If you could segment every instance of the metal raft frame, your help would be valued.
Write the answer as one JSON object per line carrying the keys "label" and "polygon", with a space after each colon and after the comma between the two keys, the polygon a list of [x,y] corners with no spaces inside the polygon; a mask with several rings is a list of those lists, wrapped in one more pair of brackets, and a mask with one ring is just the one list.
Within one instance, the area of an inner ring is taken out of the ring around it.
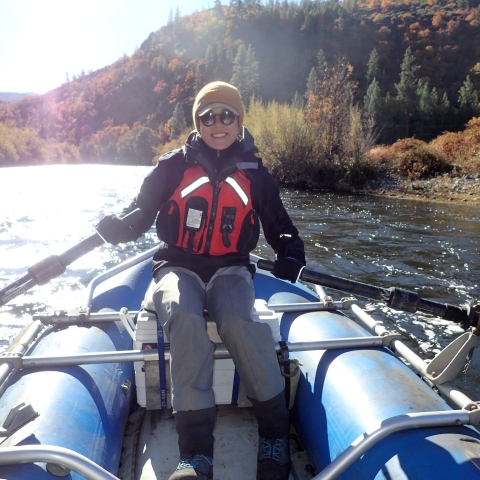
{"label": "metal raft frame", "polygon": [[[388,347],[417,371],[430,386],[436,388],[453,403],[458,406],[460,410],[415,413],[396,416],[385,420],[360,436],[341,454],[317,475],[313,480],[333,480],[340,476],[364,454],[374,446],[392,433],[410,429],[463,425],[480,426],[480,402],[475,402],[458,390],[451,382],[464,367],[467,353],[479,344],[478,336],[468,333],[463,334],[448,346],[428,364],[402,342],[399,332],[388,330],[358,306],[356,298],[347,298],[335,303],[327,294],[321,286],[313,285],[320,301],[314,302],[268,305],[269,309],[278,312],[294,312],[348,310],[376,336],[348,338],[311,342],[287,342],[288,350],[292,352],[314,350],[326,350],[350,348]],[[122,362],[158,361],[158,350],[102,352],[61,356],[25,356],[26,351],[42,330],[51,325],[71,325],[117,321],[121,319],[119,312],[91,313],[88,308],[81,308],[72,313],[56,312],[51,315],[35,315],[32,322],[25,328],[0,359],[0,394],[5,390],[5,380],[16,369]],[[20,463],[45,462],[52,468],[60,469],[66,474],[73,470],[84,476],[88,480],[120,480],[87,458],[69,449],[53,446],[44,445],[0,448],[0,465]],[[155,249],[151,249],[96,277],[87,288],[87,305],[91,304],[95,288],[109,278],[150,258]],[[31,407],[21,404],[12,411],[0,430],[0,437],[5,436],[37,416]],[[232,358],[223,345],[217,345],[214,354],[215,359]],[[169,351],[167,346],[163,355],[168,359]],[[252,255],[252,261],[256,262],[260,258]],[[282,353],[279,345],[276,352]]]}

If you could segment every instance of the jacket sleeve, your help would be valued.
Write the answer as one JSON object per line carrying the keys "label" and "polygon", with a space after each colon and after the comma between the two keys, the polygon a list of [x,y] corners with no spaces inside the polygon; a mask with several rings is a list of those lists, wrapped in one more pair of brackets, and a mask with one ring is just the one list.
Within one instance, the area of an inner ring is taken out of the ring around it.
{"label": "jacket sleeve", "polygon": [[183,172],[184,156],[182,152],[174,151],[162,156],[156,166],[145,178],[138,194],[127,208],[123,209],[121,217],[138,208],[142,210],[143,214],[143,218],[136,224],[131,227],[136,239],[150,229],[156,218],[159,208],[173,193],[176,187],[180,182],[183,176]]}
{"label": "jacket sleeve", "polygon": [[278,186],[273,177],[263,165],[259,165],[257,181],[253,181],[252,202],[261,222],[266,240],[270,244],[277,255],[277,258],[292,257],[306,264],[305,257],[304,245],[297,229],[293,224],[281,200]]}

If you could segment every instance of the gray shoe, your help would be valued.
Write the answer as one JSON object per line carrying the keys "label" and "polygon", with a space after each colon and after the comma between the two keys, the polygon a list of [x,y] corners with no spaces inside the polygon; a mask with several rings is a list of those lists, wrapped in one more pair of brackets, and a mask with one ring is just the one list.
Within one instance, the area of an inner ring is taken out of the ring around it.
{"label": "gray shoe", "polygon": [[285,437],[273,439],[259,438],[259,447],[257,461],[257,473],[256,480],[288,480],[291,468],[289,441],[289,436],[285,436]]}
{"label": "gray shoe", "polygon": [[191,458],[187,458],[181,459],[174,473],[169,478],[169,480],[213,480],[213,469],[212,458],[205,456],[201,454],[197,454]]}

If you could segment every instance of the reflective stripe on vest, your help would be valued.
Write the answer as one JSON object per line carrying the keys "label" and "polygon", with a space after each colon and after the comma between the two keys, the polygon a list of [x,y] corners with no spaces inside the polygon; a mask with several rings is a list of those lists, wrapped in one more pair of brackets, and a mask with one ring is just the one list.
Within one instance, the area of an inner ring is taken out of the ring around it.
{"label": "reflective stripe on vest", "polygon": [[226,182],[230,185],[231,185],[242,201],[245,206],[248,204],[248,197],[241,187],[233,177],[227,177]]}
{"label": "reflective stripe on vest", "polygon": [[182,189],[181,193],[181,197],[184,198],[204,184],[209,182],[209,177],[205,176],[198,179],[186,187]]}

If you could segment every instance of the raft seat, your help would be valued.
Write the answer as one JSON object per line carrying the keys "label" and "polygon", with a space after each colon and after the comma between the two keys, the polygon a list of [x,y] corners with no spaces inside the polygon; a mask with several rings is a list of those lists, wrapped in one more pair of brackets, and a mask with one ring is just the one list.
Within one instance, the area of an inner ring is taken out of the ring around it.
{"label": "raft seat", "polygon": [[[156,355],[152,355],[152,359],[134,362],[135,376],[138,404],[148,410],[171,408],[171,396],[169,358],[169,345],[165,339],[164,349],[164,361],[159,362]],[[232,358],[216,358],[214,364],[214,373],[213,388],[217,405],[226,404],[236,404],[241,407],[251,406],[251,403],[243,390],[238,373],[237,374]],[[141,310],[137,317],[134,331],[133,350],[157,350],[159,333],[156,315],[153,311]],[[276,342],[280,341],[280,322],[276,312],[268,308],[266,301],[257,298],[254,305],[252,319],[257,322],[267,323],[272,331],[272,340]],[[208,312],[206,316],[207,324],[207,333],[211,341],[216,344],[216,350],[226,350],[217,330],[216,323],[208,319]],[[162,390],[160,386],[162,377],[166,396],[161,394]],[[159,334],[163,338],[163,331]]]}

